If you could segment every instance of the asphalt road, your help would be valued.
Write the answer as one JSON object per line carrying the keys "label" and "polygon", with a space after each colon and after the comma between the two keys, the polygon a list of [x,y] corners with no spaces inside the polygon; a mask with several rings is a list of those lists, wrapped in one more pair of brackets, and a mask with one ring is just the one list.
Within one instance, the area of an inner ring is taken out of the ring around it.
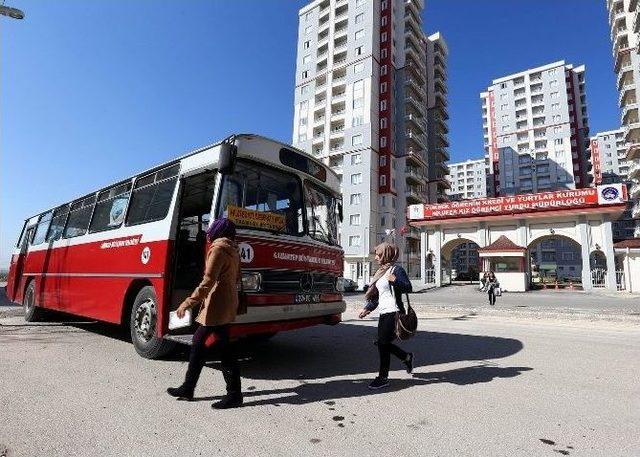
{"label": "asphalt road", "polygon": [[[420,334],[404,345],[417,353],[417,367],[412,378],[393,360],[392,384],[387,390],[372,392],[365,386],[376,372],[375,320],[359,321],[350,310],[342,324],[334,327],[323,326],[281,334],[265,344],[241,348],[246,406],[238,410],[214,411],[208,405],[224,391],[215,355],[204,372],[193,403],[178,402],[164,394],[166,387],[180,384],[186,368],[185,352],[160,362],[139,358],[128,341],[117,337],[113,327],[95,323],[59,323],[25,324],[19,316],[0,318],[0,455],[15,456],[72,456],[105,455],[132,456],[219,455],[229,456],[280,455],[352,455],[527,456],[536,455],[640,456],[640,388],[636,378],[640,367],[640,326],[634,322],[540,319],[452,312],[435,315],[421,311]],[[355,296],[350,308],[358,306]]]}

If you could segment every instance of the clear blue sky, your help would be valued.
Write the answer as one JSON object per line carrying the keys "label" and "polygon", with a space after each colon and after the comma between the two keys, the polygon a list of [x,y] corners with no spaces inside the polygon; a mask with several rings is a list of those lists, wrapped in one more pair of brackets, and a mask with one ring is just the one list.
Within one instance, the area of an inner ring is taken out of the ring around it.
{"label": "clear blue sky", "polygon": [[[24,218],[235,132],[256,132],[288,142],[291,138],[297,13],[306,0],[167,1],[163,0],[62,0],[50,1],[7,0],[8,4],[25,10],[26,20],[0,19],[1,132],[0,142],[0,267],[5,267]],[[423,17],[427,32],[442,31],[449,44],[450,132],[452,161],[483,155],[479,93],[495,78],[556,60],[587,65],[587,95],[592,132],[620,127],[605,0],[457,0],[429,0]]]}

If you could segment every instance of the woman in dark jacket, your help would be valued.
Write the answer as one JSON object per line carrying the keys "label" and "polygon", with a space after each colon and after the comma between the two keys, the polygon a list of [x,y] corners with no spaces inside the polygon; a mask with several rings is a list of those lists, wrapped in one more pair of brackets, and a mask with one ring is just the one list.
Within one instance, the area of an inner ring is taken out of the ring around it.
{"label": "woman in dark jacket", "polygon": [[377,343],[380,359],[379,374],[369,385],[369,389],[379,389],[388,385],[388,376],[390,364],[390,355],[392,354],[402,361],[405,366],[407,373],[412,373],[414,354],[406,352],[393,343],[396,337],[395,330],[397,312],[403,307],[401,295],[412,291],[412,286],[404,269],[394,264],[399,254],[397,246],[389,243],[382,243],[375,248],[375,257],[380,266],[374,276],[372,283],[365,294],[366,303],[358,317],[364,318],[378,307],[379,314]]}
{"label": "woman in dark jacket", "polygon": [[188,368],[184,383],[179,387],[166,389],[170,395],[185,400],[192,400],[195,388],[205,361],[207,349],[215,342],[220,349],[223,375],[226,383],[227,394],[221,401],[214,403],[212,407],[222,409],[241,406],[243,402],[240,373],[233,347],[229,340],[229,324],[235,320],[238,307],[238,292],[237,285],[240,278],[240,263],[237,244],[235,243],[236,227],[232,221],[224,218],[212,222],[207,231],[207,239],[211,243],[207,255],[204,277],[200,284],[191,295],[178,308],[176,312],[181,319],[187,310],[196,306],[201,306],[196,320],[200,325],[193,336]]}
{"label": "woman in dark jacket", "polygon": [[496,299],[495,288],[500,287],[496,277],[494,271],[490,271],[488,276],[486,284],[489,300],[489,304],[494,307]]}

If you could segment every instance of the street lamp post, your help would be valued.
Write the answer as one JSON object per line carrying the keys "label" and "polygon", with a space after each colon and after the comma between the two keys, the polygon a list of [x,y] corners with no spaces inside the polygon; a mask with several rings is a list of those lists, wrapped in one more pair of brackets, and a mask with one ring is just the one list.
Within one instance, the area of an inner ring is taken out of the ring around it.
{"label": "street lamp post", "polygon": [[4,5],[4,1],[3,3],[0,7],[0,15],[6,16],[11,18],[20,20],[25,18],[24,12],[16,8],[9,7]]}

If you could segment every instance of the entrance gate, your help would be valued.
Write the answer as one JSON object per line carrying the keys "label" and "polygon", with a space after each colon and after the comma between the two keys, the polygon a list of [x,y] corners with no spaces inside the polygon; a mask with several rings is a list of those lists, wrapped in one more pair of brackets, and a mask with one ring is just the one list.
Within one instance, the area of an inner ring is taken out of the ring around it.
{"label": "entrance gate", "polygon": [[[483,263],[483,268],[493,267],[499,280],[505,291],[523,291],[528,289],[534,272],[530,259],[530,247],[553,236],[574,240],[579,246],[581,271],[579,279],[585,292],[601,286],[613,291],[618,289],[616,276],[611,222],[624,211],[627,199],[626,188],[622,183],[582,189],[452,202],[432,205],[410,205],[408,215],[410,225],[421,228],[421,276],[423,284],[427,284],[427,257],[433,262],[433,276],[436,286],[441,286],[445,267],[442,261],[442,251],[451,243],[472,242],[477,244],[488,260]],[[526,252],[520,261],[513,260],[508,252]],[[599,260],[592,268],[590,260],[593,256]],[[497,243],[502,236],[511,243]]]}

